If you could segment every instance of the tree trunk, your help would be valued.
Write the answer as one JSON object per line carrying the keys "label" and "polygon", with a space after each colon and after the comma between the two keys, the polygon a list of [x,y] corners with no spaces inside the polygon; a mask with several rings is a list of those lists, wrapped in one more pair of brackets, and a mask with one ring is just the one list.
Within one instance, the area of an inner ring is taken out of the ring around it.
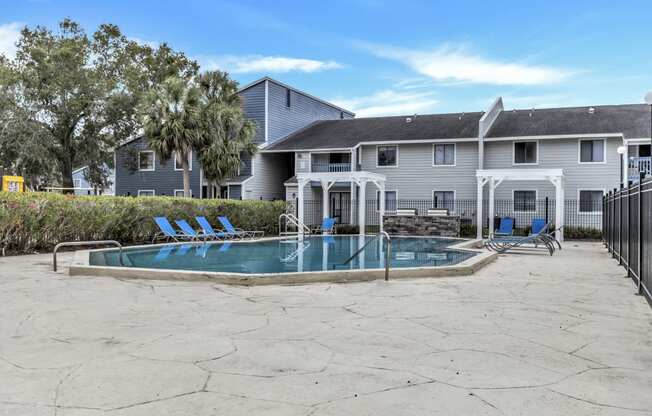
{"label": "tree trunk", "polygon": [[[72,175],[72,162],[68,158],[64,158],[64,160],[60,160],[59,163],[62,180],[61,186],[64,188],[73,188],[74,186]],[[64,189],[63,192],[65,194],[74,193],[74,190],[70,189]]]}
{"label": "tree trunk", "polygon": [[190,170],[188,160],[188,156],[189,155],[185,154],[182,156],[183,181],[184,195],[184,197],[190,198],[191,197],[190,190]]}

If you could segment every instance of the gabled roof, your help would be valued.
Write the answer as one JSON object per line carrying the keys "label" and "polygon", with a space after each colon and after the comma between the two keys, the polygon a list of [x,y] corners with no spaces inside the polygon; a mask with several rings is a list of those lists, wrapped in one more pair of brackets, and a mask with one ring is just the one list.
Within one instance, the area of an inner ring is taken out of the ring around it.
{"label": "gabled roof", "polygon": [[353,116],[356,114],[351,111],[343,108],[322,99],[291,86],[274,79],[268,76],[265,76],[261,78],[247,84],[242,87],[238,90],[239,93],[249,88],[262,82],[267,81],[272,82],[280,86],[291,90],[297,93],[305,96],[322,103],[333,108]]}
{"label": "gabled roof", "polygon": [[360,143],[397,142],[404,141],[408,142],[434,140],[464,139],[477,140],[479,124],[483,112],[461,113],[361,118],[353,119],[317,121],[303,129],[291,134],[285,138],[267,147],[264,151],[287,151],[311,149],[347,149],[355,147]]}
{"label": "gabled roof", "polygon": [[648,104],[629,104],[627,105],[610,105],[587,107],[578,107],[556,108],[521,110],[504,110],[498,117],[489,130],[486,137],[491,138],[537,136],[558,136],[592,134],[605,134],[622,135],[626,138],[651,138],[652,113]]}

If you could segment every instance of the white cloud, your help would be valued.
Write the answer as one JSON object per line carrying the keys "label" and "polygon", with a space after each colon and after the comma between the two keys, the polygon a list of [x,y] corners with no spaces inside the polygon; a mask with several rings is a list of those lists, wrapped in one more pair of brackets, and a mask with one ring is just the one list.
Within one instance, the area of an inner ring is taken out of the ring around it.
{"label": "white cloud", "polygon": [[278,56],[245,55],[241,56],[233,55],[228,56],[206,57],[198,58],[203,69],[221,69],[233,73],[276,73],[299,72],[309,73],[341,68],[342,65],[334,61],[324,61],[309,59]]}
{"label": "white cloud", "polygon": [[337,98],[329,100],[340,106],[355,112],[357,117],[383,116],[392,115],[402,115],[429,112],[438,102],[433,93],[431,92],[418,93],[410,91],[390,90],[383,90],[367,96],[352,98]]}
{"label": "white cloud", "polygon": [[439,82],[453,82],[504,85],[539,85],[557,83],[571,76],[575,72],[562,69],[544,66],[531,65],[515,62],[503,62],[486,58],[476,54],[469,53],[464,47],[447,44],[432,50],[419,50],[399,48],[381,45],[358,43],[359,46],[377,56],[401,62],[419,73]]}
{"label": "white cloud", "polygon": [[17,48],[16,43],[20,37],[20,31],[23,25],[17,22],[8,23],[0,25],[0,54],[13,59],[15,56]]}

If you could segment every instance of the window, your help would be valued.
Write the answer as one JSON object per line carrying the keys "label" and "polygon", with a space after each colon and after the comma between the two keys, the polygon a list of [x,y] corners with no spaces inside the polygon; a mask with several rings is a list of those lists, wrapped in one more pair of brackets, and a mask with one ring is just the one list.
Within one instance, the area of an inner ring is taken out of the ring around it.
{"label": "window", "polygon": [[535,190],[515,190],[513,194],[514,212],[532,212],[536,211],[536,200],[537,194]]}
{"label": "window", "polygon": [[155,155],[153,151],[140,151],[138,161],[138,171],[155,171]]}
{"label": "window", "polygon": [[[177,153],[176,155],[175,153],[174,164],[174,170],[177,171],[182,171],[182,165],[181,156]],[[188,162],[189,170],[192,171],[192,153],[191,151],[188,155]]]}
{"label": "window", "polygon": [[397,162],[398,146],[377,146],[377,167],[393,167],[397,166]]}
{"label": "window", "polygon": [[73,182],[73,186],[78,189],[82,187],[81,183],[81,179],[74,179]]}
{"label": "window", "polygon": [[433,208],[439,208],[448,209],[449,213],[454,211],[455,197],[455,191],[433,191]]}
{"label": "window", "polygon": [[[397,191],[389,191],[385,190],[385,211],[388,212],[395,211],[397,206]],[[380,191],[376,191],[376,210],[380,212]]]}
{"label": "window", "polygon": [[138,196],[155,196],[155,191],[153,190],[138,190]]}
{"label": "window", "polygon": [[433,147],[433,166],[451,166],[455,165],[455,144],[435,144]]}
{"label": "window", "polygon": [[514,164],[538,164],[538,142],[534,141],[529,141],[527,142],[514,142]]}
{"label": "window", "polygon": [[[182,189],[175,189],[173,192],[173,196],[176,197],[184,197],[184,190]],[[192,196],[192,188],[190,191],[190,195]]]}
{"label": "window", "polygon": [[286,107],[289,108],[291,107],[291,91],[290,89],[286,89]]}
{"label": "window", "polygon": [[602,211],[602,199],[604,191],[602,190],[579,190],[579,213],[598,213]]}
{"label": "window", "polygon": [[597,140],[579,140],[579,163],[601,163],[605,162],[605,139],[599,139]]}

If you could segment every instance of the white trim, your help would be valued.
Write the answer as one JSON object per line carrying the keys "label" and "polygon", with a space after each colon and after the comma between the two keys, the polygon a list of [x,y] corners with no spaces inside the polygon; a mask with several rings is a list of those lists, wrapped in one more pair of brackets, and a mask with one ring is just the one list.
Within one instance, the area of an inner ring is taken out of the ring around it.
{"label": "white trim", "polygon": [[[260,149],[261,153],[276,153],[299,152],[335,152],[342,151],[342,152],[354,150],[362,146],[375,145],[391,145],[414,144],[446,143],[461,142],[477,142],[479,138],[475,137],[476,138],[457,138],[435,139],[405,140],[368,141],[359,142],[351,147],[335,148],[317,148],[295,149],[282,149],[278,150],[270,149]],[[279,143],[275,142],[272,145]]]}
{"label": "white trim", "polygon": [[629,139],[623,139],[624,145],[643,145],[650,144],[652,143],[652,139],[650,138],[633,138]]}
{"label": "white trim", "polygon": [[[536,138],[532,140],[517,140],[513,141],[512,146],[512,166],[534,166],[539,164],[539,142]],[[532,142],[536,143],[536,160],[534,163],[530,162],[526,163],[517,163],[515,160],[515,147],[517,143],[530,143]]]}
{"label": "white trim", "polygon": [[[153,194],[150,196],[155,196],[156,194],[155,190],[153,189],[142,189],[144,190],[139,189],[137,192],[137,196],[139,196],[140,197],[142,192],[150,192]],[[141,195],[143,196],[145,196],[145,195]],[[149,196],[148,194],[147,196]]]}
{"label": "white trim", "polygon": [[[607,164],[607,138],[598,139],[594,138],[585,138],[583,139],[578,139],[578,164],[585,165]],[[581,162],[581,141],[599,141],[601,140],[603,143],[603,161],[599,161],[595,162],[594,161],[588,162]]]}
{"label": "white trim", "polygon": [[[138,153],[138,162],[137,160],[138,167],[138,171],[147,172],[151,171],[155,171],[156,157],[156,153],[152,150],[140,150]],[[152,158],[152,168],[150,169],[141,169],[140,164],[141,159],[140,157],[141,153],[150,153],[153,155]]]}
{"label": "white trim", "polygon": [[[432,146],[432,166],[435,167],[440,168],[455,167],[456,165],[456,155],[457,151],[456,147],[456,143],[433,143]],[[435,148],[439,145],[453,145],[453,164],[436,164],[435,161]]]}
{"label": "white trim", "polygon": [[[388,212],[395,212],[398,208],[398,199],[399,201],[398,195],[399,193],[397,189],[385,189],[385,200],[387,200],[386,196],[387,192],[395,192],[396,197],[395,198],[395,205],[394,210],[388,210],[387,208],[387,204],[385,204],[385,214]],[[377,189],[376,192],[376,201],[375,210],[376,212],[380,212],[380,196],[379,194],[381,191]]]}
{"label": "white trim", "polygon": [[88,165],[81,167],[76,169],[72,171],[72,174],[79,173],[77,172],[83,171],[83,170],[88,168]]}
{"label": "white trim", "polygon": [[[376,148],[376,168],[397,168],[399,165],[399,146],[397,145],[377,145]],[[379,165],[378,162],[378,153],[379,147],[396,147],[395,165]]]}
{"label": "white trim", "polygon": [[[178,153],[176,152],[175,151],[173,165],[174,171],[183,171],[183,168],[177,168],[177,159]],[[191,151],[188,156],[189,171],[192,171],[192,151]]]}
{"label": "white trim", "polygon": [[592,138],[624,138],[623,133],[594,133],[592,134],[571,134],[549,135],[542,135],[520,136],[510,136],[502,137],[484,138],[484,142],[507,141],[526,141],[535,139],[537,140],[560,139]]}
{"label": "white trim", "polygon": [[453,192],[453,210],[449,211],[449,214],[457,212],[456,211],[456,190],[446,189],[433,189],[431,193],[431,206],[436,209],[435,202],[435,198],[434,193],[437,192]]}
{"label": "white trim", "polygon": [[264,140],[266,145],[269,138],[269,86],[268,79],[265,79],[265,88],[264,95],[265,93],[264,116],[264,121],[265,125],[264,132]]}
{"label": "white trim", "polygon": [[580,215],[600,215],[603,213],[600,211],[587,211],[585,212],[580,210],[581,205],[581,201],[580,196],[581,191],[601,191],[603,196],[607,193],[605,188],[578,188],[577,191],[577,214]]}
{"label": "white trim", "polygon": [[[538,200],[538,190],[536,189],[513,189],[512,192],[512,212],[514,213],[518,212],[519,213],[536,213],[537,209],[536,204]],[[516,207],[515,192],[531,192],[534,191],[535,193],[534,206],[534,210],[516,210]]]}

